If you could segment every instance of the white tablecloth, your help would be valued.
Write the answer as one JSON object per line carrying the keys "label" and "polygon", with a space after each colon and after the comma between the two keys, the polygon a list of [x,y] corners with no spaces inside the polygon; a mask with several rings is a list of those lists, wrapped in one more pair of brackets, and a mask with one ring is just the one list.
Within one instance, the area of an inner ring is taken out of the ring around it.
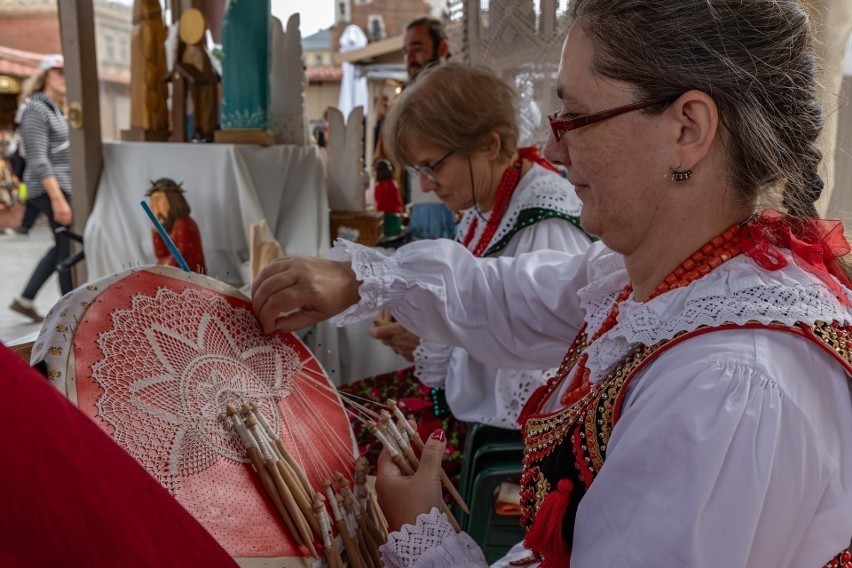
{"label": "white tablecloth", "polygon": [[183,184],[193,217],[199,226],[209,275],[238,287],[243,284],[245,265],[249,259],[248,230],[252,223],[266,219],[273,234],[287,254],[320,255],[328,249],[328,208],[321,162],[316,146],[280,146],[264,147],[244,145],[143,143],[104,143],[104,167],[96,200],[85,230],[85,245],[89,278],[94,279],[116,272],[129,265],[154,262],[151,234],[152,227],[140,204],[152,180],[167,177]]}
{"label": "white tablecloth", "polygon": [[[127,143],[104,143],[104,168],[94,206],[86,225],[84,239],[89,280],[115,273],[129,266],[154,263],[150,222],[140,206],[151,181],[165,176],[183,184],[192,215],[199,227],[209,275],[239,288],[246,282],[249,256],[249,226],[265,218],[273,235],[288,255],[324,256],[329,248],[328,204],[322,164],[317,146],[260,146],[214,144]],[[406,362],[366,335],[366,324],[342,329],[323,324],[314,328],[305,341],[338,384],[403,367]]]}

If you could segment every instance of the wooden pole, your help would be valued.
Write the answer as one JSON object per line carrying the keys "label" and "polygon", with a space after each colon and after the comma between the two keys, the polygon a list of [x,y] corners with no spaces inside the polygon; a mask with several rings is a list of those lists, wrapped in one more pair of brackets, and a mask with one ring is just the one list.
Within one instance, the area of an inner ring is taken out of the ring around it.
{"label": "wooden pole", "polygon": [[[66,76],[72,187],[72,208],[74,213],[73,230],[79,234],[83,233],[87,219],[93,207],[103,166],[99,92],[93,2],[84,0],[57,0]],[[72,276],[75,286],[87,281],[87,275],[84,263],[77,263]]]}

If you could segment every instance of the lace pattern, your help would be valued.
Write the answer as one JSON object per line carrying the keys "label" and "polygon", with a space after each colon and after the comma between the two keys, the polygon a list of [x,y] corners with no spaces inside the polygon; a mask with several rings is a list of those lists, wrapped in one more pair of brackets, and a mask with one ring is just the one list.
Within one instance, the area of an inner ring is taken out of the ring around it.
{"label": "lace pattern", "polygon": [[413,353],[415,368],[415,376],[424,384],[430,387],[444,387],[450,360],[454,347],[426,340],[421,340],[419,345],[415,349]]}
{"label": "lace pattern", "polygon": [[470,537],[465,533],[456,534],[450,525],[445,515],[433,507],[429,514],[422,514],[417,517],[415,525],[404,525],[400,530],[389,535],[387,543],[379,548],[383,565],[387,568],[410,568],[480,566],[484,568],[488,565],[481,551]]}
{"label": "lace pattern", "polygon": [[[793,325],[799,322],[812,324],[818,321],[834,321],[846,325],[852,323],[852,314],[836,300],[832,293],[791,262],[786,268],[773,272],[763,271],[749,257],[741,256],[730,261],[689,286],[671,291],[647,303],[628,300],[622,303],[618,323],[589,347],[587,366],[591,373],[590,381],[595,382],[607,374],[637,345],[652,345],[672,338],[680,332],[727,323],[742,324],[753,322]],[[614,275],[581,290],[581,297],[586,311],[595,315],[589,318],[590,330],[597,329],[608,312],[617,287],[624,285]]]}
{"label": "lace pattern", "polygon": [[281,420],[278,402],[290,395],[293,380],[302,369],[298,354],[277,337],[265,337],[248,309],[235,309],[222,298],[189,288],[179,293],[166,289],[158,289],[155,298],[135,293],[130,308],[112,312],[113,329],[100,334],[97,341],[102,356],[92,367],[91,376],[104,393],[97,400],[98,417],[111,427],[111,436],[174,494],[183,477],[200,474],[223,458],[239,462],[248,462],[241,445],[221,421],[222,409],[230,402],[238,407],[246,401],[255,401],[279,437]]}
{"label": "lace pattern", "polygon": [[399,279],[400,268],[396,260],[370,248],[338,238],[329,253],[329,259],[339,261],[350,261],[357,278],[362,284],[359,289],[360,302],[334,317],[331,321],[338,326],[343,326],[355,323],[373,317],[378,310],[393,300],[400,299],[403,295],[404,290],[394,291],[392,287],[395,281]]}
{"label": "lace pattern", "polygon": [[[506,237],[515,226],[522,211],[532,209],[541,209],[557,212],[570,217],[580,217],[581,203],[572,190],[569,182],[563,178],[535,164],[521,180],[518,188],[513,196],[497,230],[486,248],[486,251]],[[457,235],[466,235],[470,225],[478,216],[476,211],[469,208],[459,223],[457,230]],[[485,230],[485,223],[479,223],[474,239],[474,243]],[[485,218],[489,218],[486,212]]]}
{"label": "lace pattern", "polygon": [[68,393],[66,382],[69,360],[73,351],[73,338],[79,324],[88,309],[102,291],[126,276],[144,268],[138,267],[108,276],[80,287],[62,297],[48,312],[32,351],[30,364],[34,365],[43,361],[47,367],[48,381],[66,397]]}
{"label": "lace pattern", "polygon": [[[604,275],[599,278],[593,278],[589,281],[594,283],[579,290],[578,295],[586,315],[585,320],[587,324],[588,333],[591,337],[601,327],[608,316],[611,307],[617,295],[629,281],[628,275],[623,263],[623,257],[613,253],[596,260],[595,264],[592,268],[594,273]],[[620,259],[621,263],[616,264]]]}
{"label": "lace pattern", "polygon": [[518,418],[524,405],[535,390],[546,383],[547,379],[557,370],[551,369],[546,371],[501,370],[495,385],[495,394],[498,411],[495,415],[481,415],[476,417],[475,421],[506,429],[519,429]]}

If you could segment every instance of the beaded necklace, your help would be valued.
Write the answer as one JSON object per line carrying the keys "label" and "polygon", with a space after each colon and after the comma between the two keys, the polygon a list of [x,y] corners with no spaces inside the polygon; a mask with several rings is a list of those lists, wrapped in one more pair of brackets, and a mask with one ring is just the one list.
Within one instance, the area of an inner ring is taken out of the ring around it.
{"label": "beaded necklace", "polygon": [[[663,281],[649,296],[646,302],[666,292],[677,288],[684,287],[697,280],[722,264],[741,253],[741,228],[745,223],[733,225],[701,247],[672,272]],[[562,405],[569,406],[590,392],[589,371],[586,366],[588,355],[584,352],[576,362],[576,371],[570,385],[560,399]],[[584,325],[562,362],[557,373],[546,386],[547,394],[540,399],[544,403],[567,376],[575,359],[578,349],[583,349],[588,346],[584,341],[586,326]],[[630,296],[633,289],[629,282],[617,296],[605,319],[588,343],[592,343],[615,326],[618,317],[620,304]]]}
{"label": "beaded necklace", "polygon": [[478,226],[478,218],[474,218],[462,242],[465,247],[472,251],[474,256],[481,257],[484,253],[500,225],[501,220],[507,209],[512,196],[519,182],[522,163],[522,157],[519,155],[510,167],[506,168],[501,179],[493,207],[484,230],[472,250],[470,246]]}

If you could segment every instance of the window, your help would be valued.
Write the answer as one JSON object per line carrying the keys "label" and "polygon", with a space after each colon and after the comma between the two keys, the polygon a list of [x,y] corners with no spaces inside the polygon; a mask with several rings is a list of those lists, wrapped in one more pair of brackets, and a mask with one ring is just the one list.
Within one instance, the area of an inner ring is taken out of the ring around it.
{"label": "window", "polygon": [[383,39],[387,36],[383,18],[381,15],[369,15],[368,20],[368,33],[370,41],[377,41]]}
{"label": "window", "polygon": [[314,65],[316,66],[320,66],[324,64],[323,58],[321,54],[318,54],[314,55]]}
{"label": "window", "polygon": [[115,38],[111,35],[107,35],[105,38],[105,43],[106,61],[113,61],[116,59],[115,46]]}
{"label": "window", "polygon": [[130,61],[129,44],[128,38],[122,37],[119,42],[120,61],[127,63]]}

